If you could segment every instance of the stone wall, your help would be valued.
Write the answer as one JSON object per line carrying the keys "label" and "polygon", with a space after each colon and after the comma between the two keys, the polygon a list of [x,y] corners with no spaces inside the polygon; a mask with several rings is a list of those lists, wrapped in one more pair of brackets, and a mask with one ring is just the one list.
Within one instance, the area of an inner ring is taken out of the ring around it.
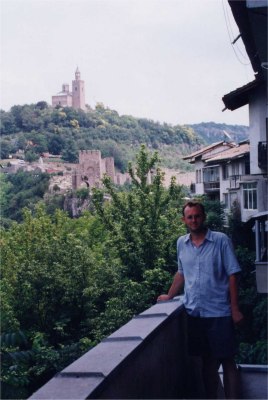
{"label": "stone wall", "polygon": [[72,98],[71,94],[67,93],[65,94],[61,94],[53,96],[52,97],[52,107],[57,107],[55,106],[59,105],[63,107],[72,107]]}

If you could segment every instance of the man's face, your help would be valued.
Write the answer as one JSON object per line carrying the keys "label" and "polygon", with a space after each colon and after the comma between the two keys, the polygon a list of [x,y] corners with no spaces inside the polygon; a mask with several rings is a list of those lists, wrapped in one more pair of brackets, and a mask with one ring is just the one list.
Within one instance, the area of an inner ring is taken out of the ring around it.
{"label": "man's face", "polygon": [[198,206],[189,207],[187,206],[184,211],[184,215],[182,219],[185,224],[189,230],[189,231],[194,233],[195,232],[197,233],[204,230],[204,222],[206,218],[206,216],[202,211],[202,209]]}

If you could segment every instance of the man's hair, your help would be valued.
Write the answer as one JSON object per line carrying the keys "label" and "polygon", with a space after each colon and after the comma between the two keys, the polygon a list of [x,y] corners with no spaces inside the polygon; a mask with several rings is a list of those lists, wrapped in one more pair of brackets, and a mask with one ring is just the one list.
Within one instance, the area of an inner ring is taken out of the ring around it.
{"label": "man's hair", "polygon": [[200,207],[201,210],[203,214],[205,214],[205,210],[204,206],[201,202],[194,200],[189,200],[191,201],[187,201],[184,205],[182,209],[182,214],[184,217],[184,212],[186,207]]}

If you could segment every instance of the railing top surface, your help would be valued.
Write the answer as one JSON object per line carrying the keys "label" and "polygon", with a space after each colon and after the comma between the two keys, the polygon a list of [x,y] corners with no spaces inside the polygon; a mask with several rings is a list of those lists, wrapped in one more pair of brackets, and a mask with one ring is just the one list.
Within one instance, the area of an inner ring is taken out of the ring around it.
{"label": "railing top surface", "polygon": [[145,339],[149,336],[174,313],[181,312],[183,307],[181,297],[177,297],[170,301],[159,302],[154,305],[140,314],[134,317],[128,322],[97,345],[67,367],[48,382],[30,397],[30,399],[84,399],[100,385],[109,374],[114,370],[134,351],[140,346]]}

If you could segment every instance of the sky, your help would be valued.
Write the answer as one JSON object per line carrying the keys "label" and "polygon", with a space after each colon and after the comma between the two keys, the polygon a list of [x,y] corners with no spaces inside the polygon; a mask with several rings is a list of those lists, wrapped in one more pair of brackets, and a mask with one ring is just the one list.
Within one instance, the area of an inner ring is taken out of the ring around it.
{"label": "sky", "polygon": [[71,84],[77,66],[85,83],[86,103],[93,108],[99,102],[123,115],[145,118],[174,125],[192,124],[212,121],[220,123],[248,125],[248,106],[243,107],[235,111],[223,111],[222,96],[255,79],[253,71],[241,39],[232,45],[232,41],[239,33],[226,0],[1,0],[1,90],[0,105],[6,112],[14,105],[32,104],[44,100],[51,104],[51,96],[60,92],[64,82]]}

